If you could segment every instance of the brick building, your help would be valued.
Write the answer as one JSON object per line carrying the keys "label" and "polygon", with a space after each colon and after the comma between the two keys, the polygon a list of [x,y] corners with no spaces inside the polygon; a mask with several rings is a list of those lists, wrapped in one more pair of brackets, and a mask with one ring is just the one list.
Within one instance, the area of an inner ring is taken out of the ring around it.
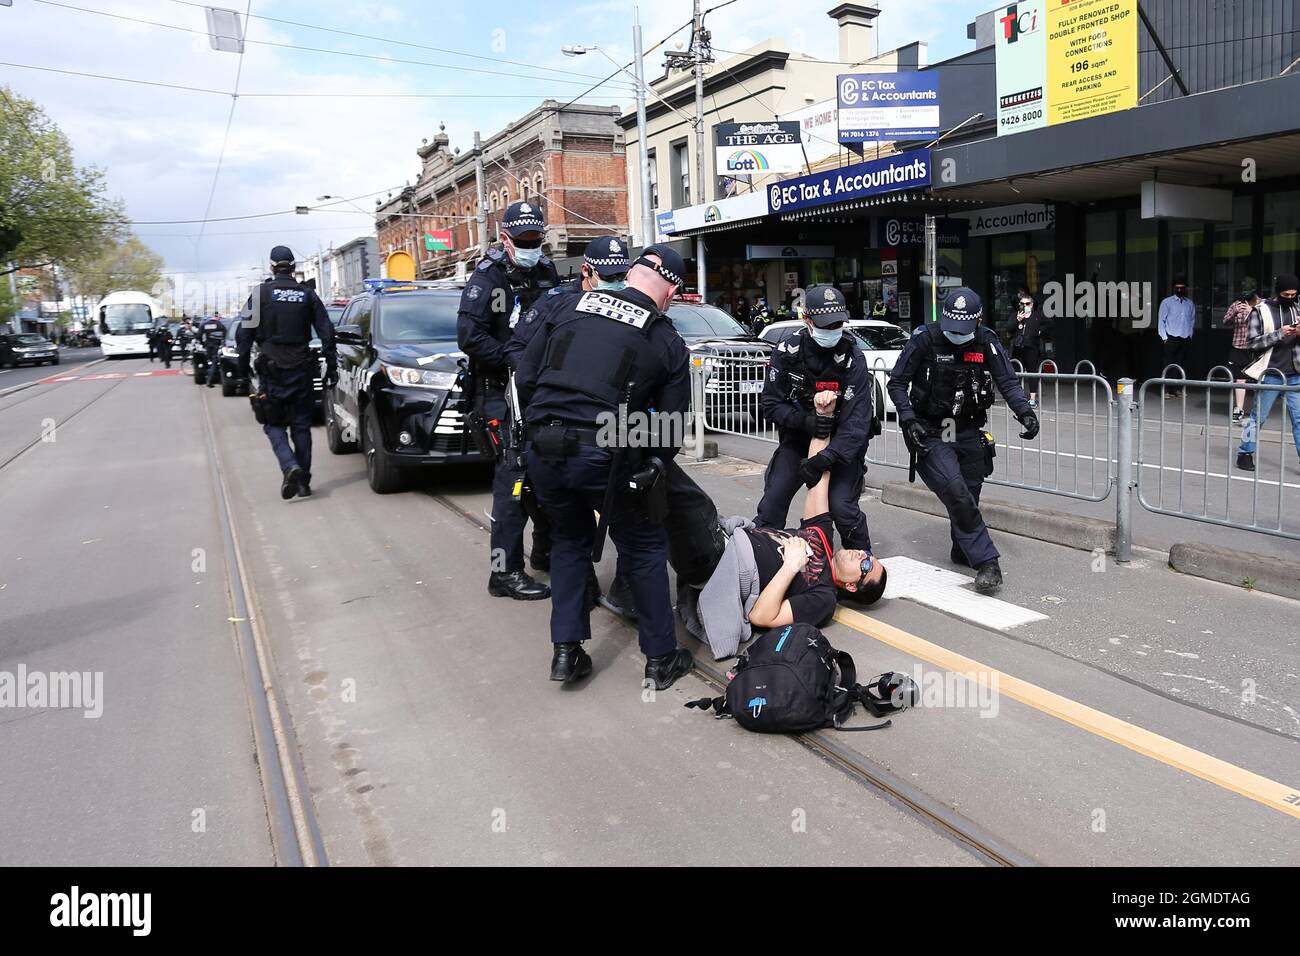
{"label": "brick building", "polygon": [[[511,202],[526,199],[538,202],[547,216],[546,250],[557,261],[581,255],[587,243],[597,235],[628,235],[627,173],[623,132],[618,126],[619,108],[576,104],[561,109],[559,101],[547,100],[534,110],[482,141],[489,242],[496,240],[500,215]],[[415,256],[421,279],[452,276],[461,262],[470,270],[479,258],[475,165],[472,149],[453,149],[443,128],[417,150],[423,165],[416,182],[377,205],[376,220],[380,256],[402,249]],[[426,252],[424,234],[435,231],[451,231],[451,250]]]}

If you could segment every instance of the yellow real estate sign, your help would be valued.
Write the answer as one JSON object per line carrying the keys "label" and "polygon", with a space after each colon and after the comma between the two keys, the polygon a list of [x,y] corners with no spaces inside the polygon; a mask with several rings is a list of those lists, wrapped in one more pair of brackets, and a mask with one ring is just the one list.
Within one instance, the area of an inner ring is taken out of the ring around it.
{"label": "yellow real estate sign", "polygon": [[1138,27],[1137,0],[1049,0],[1046,49],[1047,79],[1046,99],[1049,125],[1069,122],[1130,108],[1137,104],[1138,68]]}

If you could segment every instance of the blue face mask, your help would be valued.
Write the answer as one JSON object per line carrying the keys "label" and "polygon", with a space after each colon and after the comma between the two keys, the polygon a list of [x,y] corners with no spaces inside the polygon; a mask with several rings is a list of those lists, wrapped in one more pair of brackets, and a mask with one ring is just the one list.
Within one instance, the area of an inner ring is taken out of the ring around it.
{"label": "blue face mask", "polygon": [[837,345],[841,339],[843,332],[843,328],[831,329],[822,329],[814,327],[809,330],[814,343],[823,348],[831,348]]}
{"label": "blue face mask", "polygon": [[626,288],[627,284],[626,280],[609,280],[597,279],[596,289],[611,292],[620,291]]}
{"label": "blue face mask", "polygon": [[974,332],[963,335],[944,331],[943,333],[946,339],[955,345],[962,345],[970,342],[976,337]]}
{"label": "blue face mask", "polygon": [[521,249],[516,246],[513,251],[512,258],[514,262],[519,268],[526,269],[530,269],[536,266],[539,262],[542,255],[542,248],[530,249]]}

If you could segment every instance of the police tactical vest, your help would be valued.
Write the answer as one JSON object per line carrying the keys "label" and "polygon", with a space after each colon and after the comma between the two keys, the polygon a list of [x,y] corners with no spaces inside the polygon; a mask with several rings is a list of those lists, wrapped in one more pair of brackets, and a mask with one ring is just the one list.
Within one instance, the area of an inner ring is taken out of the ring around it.
{"label": "police tactical vest", "polygon": [[654,376],[658,358],[648,339],[650,329],[662,314],[612,293],[591,291],[583,293],[573,304],[562,306],[573,318],[558,325],[548,341],[541,372],[537,380],[538,387],[552,387],[585,395],[614,409],[624,401],[628,383],[648,383]]}
{"label": "police tactical vest", "polygon": [[994,403],[994,385],[990,369],[993,357],[989,342],[982,341],[978,332],[976,339],[963,345],[953,345],[943,335],[939,325],[929,326],[930,352],[918,370],[910,389],[910,401],[917,414],[928,419],[953,419],[962,424],[983,425],[987,418],[986,411]]}
{"label": "police tactical vest", "polygon": [[552,261],[545,257],[527,274],[515,268],[504,251],[499,249],[491,249],[479,263],[477,270],[485,273],[496,272],[486,277],[497,287],[507,289],[511,296],[504,304],[504,310],[493,309],[490,301],[489,308],[491,316],[491,334],[499,343],[508,341],[520,318],[528,312],[544,294],[559,285]]}
{"label": "police tactical vest", "polygon": [[226,331],[222,323],[216,320],[209,320],[204,322],[201,328],[201,336],[205,345],[209,347],[216,347],[220,345],[225,337]]}
{"label": "police tactical vest", "polygon": [[270,280],[260,287],[260,319],[255,336],[258,343],[267,342],[284,345],[308,345],[312,336],[312,310],[310,296],[310,288],[288,277]]}

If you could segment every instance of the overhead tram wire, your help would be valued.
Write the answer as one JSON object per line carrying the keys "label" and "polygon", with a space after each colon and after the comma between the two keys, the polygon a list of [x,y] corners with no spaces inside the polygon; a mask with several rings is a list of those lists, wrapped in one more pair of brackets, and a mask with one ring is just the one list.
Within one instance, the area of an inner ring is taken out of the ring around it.
{"label": "overhead tram wire", "polygon": [[[200,224],[199,233],[195,240],[195,254],[196,272],[200,271],[201,260],[199,252],[203,236],[212,207],[223,163],[239,95],[239,88],[242,77],[242,68],[244,64],[246,44],[241,42],[233,91],[231,95],[231,102],[224,134],[203,219]],[[246,0],[245,20],[246,24],[252,0]]]}
{"label": "overhead tram wire", "polygon": [[[500,99],[510,98],[535,99],[540,95],[544,98],[559,98],[536,93],[518,94],[441,93],[375,92],[342,92],[246,92],[239,94],[243,98],[425,98],[448,99],[467,98]],[[0,66],[100,80],[227,97],[230,93],[224,90],[190,86],[93,73],[5,61],[0,61]],[[620,99],[611,95],[609,99]]]}
{"label": "overhead tram wire", "polygon": [[[387,37],[381,37],[264,15],[253,15],[252,18],[280,24],[289,25],[352,38],[403,46],[484,61],[516,66],[520,66],[588,79],[596,79],[595,75],[552,67],[540,66],[524,62],[443,48]],[[203,9],[207,5],[187,0],[170,0],[179,5]]]}
{"label": "overhead tram wire", "polygon": [[[517,71],[512,72],[486,69],[455,64],[445,64],[397,58],[390,56],[321,48],[263,40],[254,40],[246,38],[217,36],[222,39],[242,40],[244,44],[251,44],[268,47],[370,60],[393,64],[413,65],[458,71],[579,85],[585,81],[565,79],[557,77],[521,74]],[[34,0],[34,2],[49,6],[200,36],[210,36],[207,30],[199,30],[172,24],[82,7],[53,0]]]}

